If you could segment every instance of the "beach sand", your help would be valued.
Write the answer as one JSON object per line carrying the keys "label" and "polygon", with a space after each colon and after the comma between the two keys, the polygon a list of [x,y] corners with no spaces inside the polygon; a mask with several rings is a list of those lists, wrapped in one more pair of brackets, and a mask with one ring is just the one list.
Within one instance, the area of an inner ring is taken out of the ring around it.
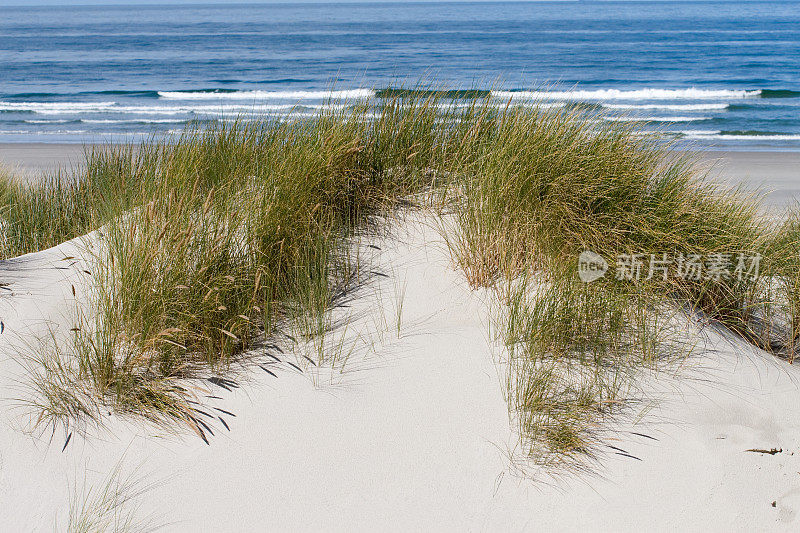
{"label": "beach sand", "polygon": [[721,183],[733,186],[742,185],[746,188],[755,191],[760,190],[764,195],[764,203],[766,207],[780,210],[794,205],[800,198],[800,152],[704,151],[698,154],[710,171],[710,176]]}
{"label": "beach sand", "polygon": [[19,143],[0,143],[0,166],[12,171],[17,177],[25,179],[34,179],[42,174],[52,174],[60,168],[67,170],[80,167],[83,161],[86,148],[84,145],[76,144]]}
{"label": "beach sand", "polygon": [[[374,267],[388,276],[376,278],[348,312],[354,317],[343,336],[346,345],[361,335],[371,339],[371,349],[356,348],[344,372],[298,373],[286,361],[275,365],[277,378],[257,370],[241,374],[240,388],[228,391],[207,384],[209,394],[220,397],[214,406],[237,415],[226,417],[230,432],[216,422],[209,446],[189,432],[177,436],[111,415],[104,429],[87,428],[87,435],[74,435],[62,453],[66,434],[27,435],[20,431],[26,418],[13,399],[24,396],[25,371],[16,362],[37,333],[68,331],[75,307],[86,304],[88,253],[78,241],[0,264],[0,280],[12,283],[0,298],[0,314],[6,327],[0,342],[0,470],[1,530],[23,531],[63,529],[70,500],[87,486],[98,486],[118,464],[123,474],[141,478],[151,487],[140,497],[140,510],[168,523],[167,531],[362,530],[508,531],[575,530],[608,531],[707,531],[798,530],[800,517],[800,418],[796,417],[800,371],[739,341],[707,330],[703,349],[675,373],[644,376],[648,400],[638,408],[642,417],[612,425],[616,432],[593,473],[535,480],[517,477],[509,458],[516,441],[504,398],[503,368],[489,333],[488,293],[470,290],[460,272],[455,269],[431,219],[415,214],[398,226],[393,236],[375,241]],[[723,157],[728,180],[779,186],[769,197],[776,207],[795,199],[799,154],[734,153]],[[399,335],[393,323],[400,286],[404,295]],[[781,448],[774,456],[746,450]]]}

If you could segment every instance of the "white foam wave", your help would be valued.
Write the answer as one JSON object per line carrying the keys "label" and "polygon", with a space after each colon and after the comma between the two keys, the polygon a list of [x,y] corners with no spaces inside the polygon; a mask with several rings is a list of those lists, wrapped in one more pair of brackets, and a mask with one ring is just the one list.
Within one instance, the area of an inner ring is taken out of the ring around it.
{"label": "white foam wave", "polygon": [[113,102],[0,102],[0,111],[11,111],[56,112],[83,112],[100,109],[104,110],[116,104]]}
{"label": "white foam wave", "polygon": [[710,130],[689,130],[683,131],[672,132],[682,134],[687,139],[710,140],[735,140],[758,141],[779,141],[800,140],[800,134],[774,134],[756,135],[734,134],[725,134],[720,131]]}
{"label": "white foam wave", "polygon": [[560,91],[491,91],[494,97],[505,99],[579,100],[661,100],[694,99],[698,100],[709,99],[727,99],[753,97],[761,95],[761,90],[748,91],[744,90],[717,90],[690,88],[684,89],[661,89],[650,88],[646,89],[630,90],[608,89]]}
{"label": "white foam wave", "polygon": [[665,122],[670,123],[689,122],[709,120],[713,117],[697,116],[681,116],[649,117],[635,117],[625,116],[623,117],[606,117],[605,120],[616,122]]}
{"label": "white foam wave", "polygon": [[[319,113],[303,112],[294,112],[292,113],[285,113],[272,115],[272,118],[281,121],[289,121],[304,118],[316,118],[320,116]],[[232,117],[228,119],[224,118],[217,119],[224,122],[227,121],[240,120],[244,122],[255,122],[260,120],[261,117],[245,118]],[[363,113],[358,116],[368,119],[373,120],[381,117],[381,113]]]}
{"label": "white foam wave", "polygon": [[[507,106],[507,102],[494,101],[487,104],[481,101],[471,102],[454,102],[444,102],[436,104],[437,109],[467,109],[473,107],[479,109],[485,105],[492,108],[501,109]],[[556,108],[563,108],[567,106],[567,102],[531,102],[519,101],[511,103],[514,106],[529,108],[551,109]]]}
{"label": "white foam wave", "polygon": [[106,110],[100,110],[101,112],[121,114],[152,115],[183,115],[197,113],[226,111],[231,112],[243,111],[252,108],[247,108],[243,106],[117,106]]}
{"label": "white foam wave", "polygon": [[742,135],[724,134],[716,137],[721,140],[737,140],[760,141],[777,141],[800,140],[800,135],[793,135],[789,134],[779,135]]}
{"label": "white foam wave", "polygon": [[177,119],[81,119],[80,123],[97,124],[176,124],[185,122],[185,120]]}
{"label": "white foam wave", "polygon": [[339,110],[349,107],[344,104],[304,104],[300,105],[296,104],[231,104],[225,105],[222,104],[218,105],[193,106],[176,108],[197,114],[209,114],[213,115],[232,114],[260,114],[283,113],[290,112],[293,114],[309,110]]}
{"label": "white foam wave", "polygon": [[45,131],[17,130],[0,130],[0,135],[5,134],[23,134],[46,135],[73,135],[84,134],[88,133],[87,130],[67,130]]}
{"label": "white foam wave", "polygon": [[723,110],[728,108],[730,104],[724,103],[710,103],[708,104],[602,104],[602,108],[617,110],[661,110],[684,111],[700,111]]}
{"label": "white foam wave", "polygon": [[159,98],[186,100],[214,100],[227,99],[248,100],[271,99],[291,99],[295,100],[306,99],[343,99],[372,98],[376,93],[370,89],[353,89],[351,90],[325,91],[266,91],[260,90],[228,92],[193,92],[171,91],[158,91]]}
{"label": "white foam wave", "polygon": [[45,119],[43,120],[24,120],[23,123],[34,124],[62,124],[67,123],[74,122],[74,120],[64,119]]}
{"label": "white foam wave", "polygon": [[[115,114],[152,116],[203,115],[219,116],[224,115],[249,115],[287,113],[295,114],[309,111],[330,110],[339,110],[347,108],[349,104],[339,103],[265,103],[261,102],[241,103],[222,103],[216,104],[208,103],[169,105],[119,105],[113,102],[61,103],[8,103],[0,102],[0,111],[22,111],[33,112],[38,115],[51,115],[55,116],[96,114],[111,115]],[[126,120],[130,122],[177,122],[177,119],[120,119],[116,120],[108,119],[95,118],[80,120],[88,123],[111,123]],[[566,107],[566,102],[533,102],[517,101],[512,105],[545,109]],[[459,102],[445,103],[437,104],[441,109],[468,108],[474,104]],[[505,102],[493,102],[490,106],[500,108],[505,107]],[[43,120],[39,122],[27,121],[31,123],[40,123],[57,122],[54,120]],[[79,120],[77,116],[74,120]]]}
{"label": "white foam wave", "polygon": [[87,103],[86,105],[76,106],[62,106],[58,107],[33,105],[10,107],[0,107],[0,110],[13,111],[32,111],[37,114],[44,115],[68,115],[94,113],[112,114],[169,115],[192,114],[222,114],[278,112],[307,109],[334,109],[346,107],[342,104],[305,104],[301,105],[293,104],[263,104],[259,103],[247,104],[236,104],[160,106],[132,106],[104,105],[107,103]]}

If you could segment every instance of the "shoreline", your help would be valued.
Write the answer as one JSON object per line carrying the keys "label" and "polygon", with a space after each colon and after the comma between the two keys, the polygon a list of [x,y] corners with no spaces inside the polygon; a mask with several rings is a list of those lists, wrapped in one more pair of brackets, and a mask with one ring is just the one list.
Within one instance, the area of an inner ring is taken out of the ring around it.
{"label": "shoreline", "polygon": [[749,152],[698,150],[693,153],[699,153],[703,166],[708,165],[708,176],[722,185],[730,187],[744,186],[745,190],[763,194],[763,207],[769,211],[782,210],[794,206],[800,199],[800,152]]}
{"label": "shoreline", "polygon": [[[702,165],[707,167],[711,178],[726,186],[743,186],[748,190],[761,190],[764,195],[764,207],[770,211],[784,209],[800,201],[800,151],[758,151],[754,150],[742,151],[699,149],[688,152],[699,156]],[[32,179],[43,172],[53,173],[60,168],[69,170],[81,164],[85,149],[96,145],[87,144],[47,143],[0,143],[0,168],[4,167],[13,174],[24,179]]]}
{"label": "shoreline", "polygon": [[25,179],[31,179],[42,173],[48,174],[53,173],[60,168],[68,170],[80,165],[83,159],[85,149],[96,145],[73,144],[61,143],[57,144],[41,143],[0,143],[0,168],[7,170],[13,175]]}

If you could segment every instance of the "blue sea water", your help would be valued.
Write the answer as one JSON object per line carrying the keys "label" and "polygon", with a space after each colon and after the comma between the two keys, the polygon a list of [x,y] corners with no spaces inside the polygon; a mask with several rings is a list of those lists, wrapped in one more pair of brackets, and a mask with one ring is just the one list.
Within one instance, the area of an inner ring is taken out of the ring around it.
{"label": "blue sea water", "polygon": [[147,134],[180,130],[186,123],[267,114],[310,114],[333,98],[380,100],[381,90],[431,79],[451,89],[495,89],[495,97],[524,105],[536,101],[556,105],[589,104],[609,112],[608,120],[644,120],[654,128],[690,143],[734,149],[800,150],[800,3],[796,1],[547,2],[305,4],[53,7],[0,7],[0,142],[88,142],[138,139]]}

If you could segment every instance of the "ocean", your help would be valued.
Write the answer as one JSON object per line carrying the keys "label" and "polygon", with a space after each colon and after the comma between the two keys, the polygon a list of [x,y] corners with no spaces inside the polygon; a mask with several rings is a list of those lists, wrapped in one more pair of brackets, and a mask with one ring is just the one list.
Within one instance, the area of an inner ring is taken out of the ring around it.
{"label": "ocean", "polygon": [[266,115],[305,117],[336,100],[341,106],[364,98],[378,103],[391,88],[429,86],[468,91],[460,94],[479,99],[493,92],[496,99],[520,105],[591,106],[608,113],[606,120],[639,121],[688,146],[754,150],[800,150],[800,4],[796,1],[582,2],[397,3],[51,7],[0,7],[0,142],[86,142],[137,141],[149,135],[176,133],[188,124]]}

